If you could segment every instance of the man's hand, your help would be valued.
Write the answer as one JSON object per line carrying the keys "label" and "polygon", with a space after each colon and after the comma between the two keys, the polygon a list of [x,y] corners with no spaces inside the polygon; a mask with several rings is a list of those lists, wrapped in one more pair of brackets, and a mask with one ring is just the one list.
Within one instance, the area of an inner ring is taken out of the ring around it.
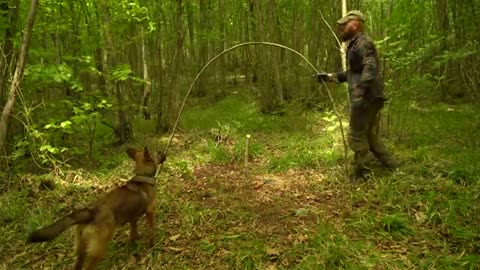
{"label": "man's hand", "polygon": [[317,80],[317,81],[321,83],[322,82],[332,82],[334,81],[334,77],[333,74],[329,73],[326,73],[322,72],[314,75],[314,76]]}

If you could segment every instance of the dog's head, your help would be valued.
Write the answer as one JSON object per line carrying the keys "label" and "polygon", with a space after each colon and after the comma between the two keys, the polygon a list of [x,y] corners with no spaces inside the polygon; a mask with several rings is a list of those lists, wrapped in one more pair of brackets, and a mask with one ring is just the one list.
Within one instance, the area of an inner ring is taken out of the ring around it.
{"label": "dog's head", "polygon": [[156,172],[157,166],[163,163],[166,159],[165,153],[160,152],[151,154],[146,145],[143,150],[138,150],[133,148],[129,148],[126,150],[129,157],[135,161],[135,167],[134,171],[137,175],[148,176],[154,176]]}

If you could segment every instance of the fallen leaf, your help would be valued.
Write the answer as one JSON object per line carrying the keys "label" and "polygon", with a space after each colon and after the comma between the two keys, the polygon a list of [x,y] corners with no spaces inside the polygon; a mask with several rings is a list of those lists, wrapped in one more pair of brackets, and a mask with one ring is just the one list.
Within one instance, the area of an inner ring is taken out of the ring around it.
{"label": "fallen leaf", "polygon": [[130,256],[130,257],[127,264],[128,266],[135,265],[136,263],[136,258],[134,256]]}
{"label": "fallen leaf", "polygon": [[299,235],[295,238],[297,239],[294,239],[294,244],[297,244],[306,242],[308,240],[308,236],[306,235]]}
{"label": "fallen leaf", "polygon": [[151,259],[151,254],[150,254],[146,256],[141,259],[140,264],[143,265],[147,263],[148,265],[147,260],[150,259]]}
{"label": "fallen leaf", "polygon": [[415,213],[416,220],[422,223],[423,222],[427,219],[427,217],[425,213],[421,212],[416,212],[418,213]]}
{"label": "fallen leaf", "polygon": [[258,189],[264,185],[264,183],[260,181],[256,181],[252,184],[254,185],[254,189]]}
{"label": "fallen leaf", "polygon": [[170,239],[168,240],[175,241],[182,235],[178,234],[175,234],[177,235],[174,235],[168,238]]}
{"label": "fallen leaf", "polygon": [[275,264],[270,264],[266,266],[265,270],[276,270],[277,269]]}
{"label": "fallen leaf", "polygon": [[262,197],[261,201],[265,203],[267,202],[271,202],[273,200],[269,197],[266,196]]}
{"label": "fallen leaf", "polygon": [[279,250],[273,248],[267,247],[266,250],[267,255],[272,256],[278,256],[280,255],[280,251],[277,251]]}

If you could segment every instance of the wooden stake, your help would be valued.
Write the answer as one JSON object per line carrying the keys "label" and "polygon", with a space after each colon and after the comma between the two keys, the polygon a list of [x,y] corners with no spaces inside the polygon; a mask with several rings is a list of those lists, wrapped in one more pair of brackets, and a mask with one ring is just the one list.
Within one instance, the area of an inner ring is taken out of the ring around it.
{"label": "wooden stake", "polygon": [[249,147],[251,135],[249,134],[246,135],[245,153],[245,158],[244,163],[245,169],[248,169],[249,152]]}

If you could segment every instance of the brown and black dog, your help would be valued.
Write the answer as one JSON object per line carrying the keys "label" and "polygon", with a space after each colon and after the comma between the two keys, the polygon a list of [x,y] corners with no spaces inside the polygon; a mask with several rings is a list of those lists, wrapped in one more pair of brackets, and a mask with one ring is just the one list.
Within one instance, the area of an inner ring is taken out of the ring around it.
{"label": "brown and black dog", "polygon": [[43,228],[33,232],[29,236],[27,242],[43,242],[52,240],[69,227],[76,225],[75,235],[76,241],[75,246],[78,257],[75,266],[75,270],[81,270],[87,259],[86,269],[94,269],[99,261],[106,253],[108,242],[112,239],[115,229],[127,223],[131,225],[130,234],[130,240],[134,241],[138,238],[137,225],[137,220],[145,214],[147,218],[147,224],[149,228],[149,237],[150,245],[154,245],[155,230],[155,206],[156,202],[155,177],[157,166],[165,161],[166,157],[161,152],[152,157],[146,146],[142,152],[131,148],[127,150],[127,154],[135,161],[134,176],[124,185],[109,192],[90,207],[76,210],[66,216]]}

